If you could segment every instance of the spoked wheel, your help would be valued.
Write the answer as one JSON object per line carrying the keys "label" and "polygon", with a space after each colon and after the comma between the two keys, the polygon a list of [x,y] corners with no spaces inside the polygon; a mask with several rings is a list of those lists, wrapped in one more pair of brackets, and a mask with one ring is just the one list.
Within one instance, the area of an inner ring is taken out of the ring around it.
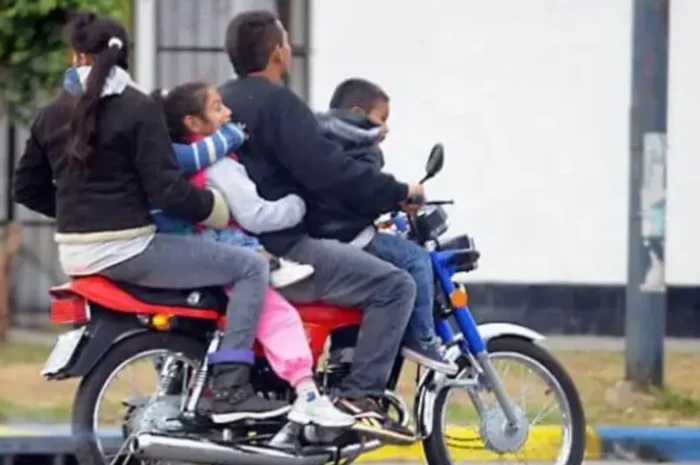
{"label": "spoked wheel", "polygon": [[545,349],[527,340],[516,338],[500,338],[489,342],[488,347],[491,360],[519,417],[518,423],[523,426],[514,432],[506,432],[507,421],[493,394],[487,387],[484,379],[474,373],[472,367],[465,367],[457,377],[475,379],[474,387],[451,387],[440,392],[436,398],[432,434],[423,443],[428,465],[456,464],[463,461],[530,462],[554,463],[558,465],[578,465],[582,464],[585,448],[585,417],[578,393],[570,377],[558,361]]}
{"label": "spoked wheel", "polygon": [[[179,373],[192,373],[205,355],[205,346],[195,340],[168,333],[147,333],[129,338],[113,346],[99,363],[80,383],[73,405],[72,428],[76,443],[76,457],[81,465],[93,465],[139,463],[136,459],[131,458],[128,449],[128,443],[139,428],[167,429],[171,418],[176,417],[184,401],[184,395],[173,395],[157,396],[160,380],[160,372],[157,368],[167,358],[179,365]],[[180,389],[174,389],[178,393],[187,393],[190,380],[185,376],[177,376],[176,381],[185,385]]]}

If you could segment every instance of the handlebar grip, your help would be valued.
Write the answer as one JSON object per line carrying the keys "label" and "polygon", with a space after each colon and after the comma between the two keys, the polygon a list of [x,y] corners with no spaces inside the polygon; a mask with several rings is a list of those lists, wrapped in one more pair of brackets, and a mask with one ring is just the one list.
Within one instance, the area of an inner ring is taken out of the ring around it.
{"label": "handlebar grip", "polygon": [[407,199],[407,203],[417,205],[421,205],[425,204],[425,198],[423,195],[417,194],[412,196]]}

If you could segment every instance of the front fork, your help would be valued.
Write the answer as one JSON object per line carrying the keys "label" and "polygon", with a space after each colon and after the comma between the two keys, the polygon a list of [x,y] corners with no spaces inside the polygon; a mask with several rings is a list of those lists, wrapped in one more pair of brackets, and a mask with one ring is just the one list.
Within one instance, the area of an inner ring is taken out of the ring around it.
{"label": "front fork", "polygon": [[[507,394],[504,386],[493,365],[488,353],[485,351],[475,356],[483,372],[482,375],[486,382],[486,387],[492,391],[499,405],[502,410],[507,421],[507,427],[511,430],[518,429],[518,418],[513,404]],[[483,412],[483,404],[480,397],[475,405],[480,414]],[[474,403],[474,397],[478,397],[478,395],[469,393]]]}
{"label": "front fork", "polygon": [[460,355],[467,357],[469,370],[474,370],[468,376],[457,378],[451,378],[431,371],[424,374],[418,384],[414,406],[414,414],[419,426],[419,431],[424,438],[429,437],[432,433],[435,412],[434,404],[438,394],[445,389],[461,388],[466,390],[475,409],[481,418],[485,408],[484,403],[479,395],[479,388],[482,386],[494,393],[499,406],[503,410],[506,421],[505,427],[510,431],[516,430],[519,426],[513,404],[510,400],[500,379],[495,370],[487,352],[483,352],[480,356],[475,356],[468,352],[460,351]]}
{"label": "front fork", "polygon": [[[510,428],[514,429],[518,427],[518,419],[516,411],[506,392],[504,387],[490,359],[485,342],[480,333],[467,305],[453,306],[452,314],[458,327],[464,338],[457,342],[462,354],[468,357],[471,366],[486,382],[486,387],[493,392]],[[451,256],[450,251],[431,251],[430,253],[436,278],[446,300],[452,306],[452,295],[457,289],[451,278],[454,274],[449,265]],[[436,331],[446,343],[454,342],[454,334],[447,321],[443,320],[436,323]],[[479,398],[474,404],[480,414],[483,410],[483,404]],[[443,388],[452,383],[459,380],[444,380]],[[471,392],[475,388],[471,387],[469,391],[473,401],[477,395]]]}

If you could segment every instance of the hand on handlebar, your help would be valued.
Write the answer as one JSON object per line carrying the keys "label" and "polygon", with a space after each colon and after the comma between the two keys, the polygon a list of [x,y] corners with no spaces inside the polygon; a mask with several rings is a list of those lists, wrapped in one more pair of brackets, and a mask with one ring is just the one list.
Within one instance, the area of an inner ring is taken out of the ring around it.
{"label": "hand on handlebar", "polygon": [[415,184],[410,186],[409,185],[408,197],[405,201],[400,203],[400,207],[409,214],[414,215],[416,214],[425,202],[425,193],[423,185],[419,184]]}
{"label": "hand on handlebar", "polygon": [[408,197],[405,203],[412,204],[422,205],[425,201],[425,190],[423,184],[415,184],[409,186]]}

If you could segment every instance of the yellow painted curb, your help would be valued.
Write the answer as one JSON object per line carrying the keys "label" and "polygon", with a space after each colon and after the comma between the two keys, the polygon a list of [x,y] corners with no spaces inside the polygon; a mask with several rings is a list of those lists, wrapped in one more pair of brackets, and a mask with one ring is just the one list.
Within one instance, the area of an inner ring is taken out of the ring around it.
{"label": "yellow painted curb", "polygon": [[[528,439],[524,447],[517,455],[509,454],[502,456],[486,450],[475,428],[448,427],[448,445],[451,458],[455,461],[491,461],[495,460],[502,461],[514,460],[541,461],[555,460],[559,451],[562,438],[561,426],[536,426],[530,431]],[[357,462],[405,461],[424,462],[425,459],[421,442],[407,446],[386,446],[363,455]],[[587,428],[585,459],[599,459],[601,455],[601,441],[599,435],[591,428]]]}
{"label": "yellow painted curb", "polygon": [[[555,460],[560,447],[561,437],[561,429],[557,426],[537,426],[531,430],[524,448],[517,455],[509,454],[501,456],[486,450],[476,431],[472,428],[454,427],[448,427],[448,442],[450,455],[453,461],[506,461],[510,460],[545,461]],[[358,462],[405,461],[421,462],[425,461],[421,442],[408,446],[387,446],[362,455]],[[600,459],[602,452],[601,441],[599,436],[593,429],[589,427],[586,434],[586,445],[585,458],[589,460]],[[19,436],[41,436],[40,432],[0,426],[0,437]]]}
{"label": "yellow painted curb", "polygon": [[0,425],[0,437],[7,437],[30,436],[34,436],[41,435],[34,431],[8,427]]}

